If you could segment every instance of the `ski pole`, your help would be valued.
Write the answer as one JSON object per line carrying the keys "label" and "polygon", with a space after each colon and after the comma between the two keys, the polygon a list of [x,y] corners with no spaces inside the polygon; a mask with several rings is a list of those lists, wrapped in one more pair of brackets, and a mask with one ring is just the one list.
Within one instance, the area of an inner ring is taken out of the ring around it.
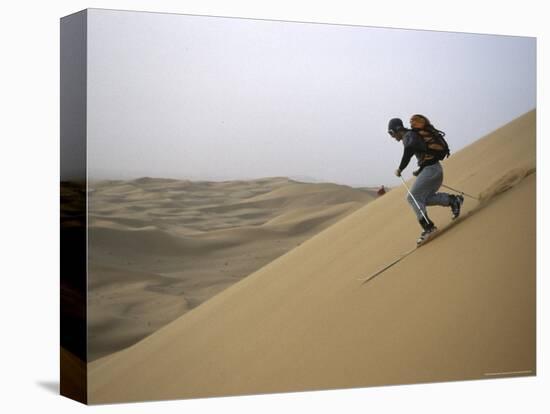
{"label": "ski pole", "polygon": [[400,177],[409,195],[413,200],[417,208],[418,208],[422,215],[428,225],[430,225],[430,222],[426,216],[424,212],[420,207],[417,201],[409,189],[409,188],[406,183],[402,176],[400,174]]}
{"label": "ski pole", "polygon": [[453,188],[449,186],[442,184],[441,186],[453,191],[454,191],[463,195],[467,196],[471,198],[479,201],[479,198],[475,197],[464,192]]}

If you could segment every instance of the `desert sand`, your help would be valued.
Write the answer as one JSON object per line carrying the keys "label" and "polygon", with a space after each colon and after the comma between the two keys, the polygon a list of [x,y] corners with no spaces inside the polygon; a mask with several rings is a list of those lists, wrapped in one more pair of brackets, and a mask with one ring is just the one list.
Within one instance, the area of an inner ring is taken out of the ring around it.
{"label": "desert sand", "polygon": [[88,362],[112,353],[135,343],[293,248],[328,226],[374,199],[374,191],[326,183],[303,183],[280,177],[245,181],[205,182],[152,178],[118,181],[104,181],[91,184],[89,201]]}
{"label": "desert sand", "polygon": [[[405,188],[398,188],[349,215],[132,346],[88,365],[89,403],[98,403],[282,392],[486,378],[535,374],[535,286],[536,282],[535,191],[535,110],[452,155],[444,164],[446,184],[481,197],[481,202],[466,198],[461,221],[367,284],[359,281],[413,246],[420,229],[405,200]],[[450,222],[450,209],[433,207],[429,212],[440,228]]]}

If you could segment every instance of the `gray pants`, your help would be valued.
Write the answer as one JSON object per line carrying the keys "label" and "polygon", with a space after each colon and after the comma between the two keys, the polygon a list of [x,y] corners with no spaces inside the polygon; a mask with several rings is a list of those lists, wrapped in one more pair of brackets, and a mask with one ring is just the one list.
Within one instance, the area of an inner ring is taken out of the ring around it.
{"label": "gray pants", "polygon": [[[424,214],[428,217],[426,207],[434,205],[445,206],[450,206],[451,198],[449,194],[445,193],[438,193],[437,191],[440,187],[443,181],[443,170],[440,163],[437,163],[432,165],[425,167],[419,175],[410,190]],[[424,220],[422,213],[418,208],[416,204],[409,194],[407,194],[407,200],[413,209],[419,221]]]}

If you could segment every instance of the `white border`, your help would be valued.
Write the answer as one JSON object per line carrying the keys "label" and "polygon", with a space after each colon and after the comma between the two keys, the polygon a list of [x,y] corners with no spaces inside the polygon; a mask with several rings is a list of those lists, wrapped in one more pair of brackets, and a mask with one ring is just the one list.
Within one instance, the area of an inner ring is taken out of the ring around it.
{"label": "white border", "polygon": [[[548,297],[547,286],[542,277],[549,268],[540,245],[545,245],[547,222],[543,213],[548,204],[541,183],[546,179],[546,146],[540,139],[546,131],[541,121],[549,118],[547,108],[547,83],[541,74],[548,73],[548,25],[543,2],[526,0],[521,2],[439,1],[388,1],[384,2],[348,1],[267,1],[213,0],[101,1],[59,0],[54,3],[37,1],[11,2],[3,4],[0,25],[2,64],[0,80],[2,155],[0,165],[2,182],[0,279],[2,283],[1,313],[2,405],[6,412],[37,411],[77,412],[85,409],[106,412],[178,412],[199,410],[203,412],[316,412],[419,412],[426,413],[501,412],[545,412],[548,408],[544,392],[549,389],[548,366],[542,347],[547,336],[540,321],[546,321],[548,309],[541,298]],[[58,378],[58,302],[58,265],[59,83],[59,18],[87,7],[138,10],[238,17],[395,27],[530,36],[538,36],[538,241],[538,337],[539,355],[537,377],[475,381],[292,394],[116,405],[88,408],[58,396],[52,391]]]}

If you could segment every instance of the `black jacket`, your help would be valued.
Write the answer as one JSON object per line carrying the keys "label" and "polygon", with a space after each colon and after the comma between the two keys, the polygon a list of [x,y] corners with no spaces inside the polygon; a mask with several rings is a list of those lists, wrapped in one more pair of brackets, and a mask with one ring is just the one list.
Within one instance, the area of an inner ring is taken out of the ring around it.
{"label": "black jacket", "polygon": [[428,160],[424,160],[424,156],[426,155],[427,151],[427,147],[422,137],[414,131],[410,130],[405,134],[402,140],[404,148],[403,155],[399,166],[399,170],[403,171],[408,165],[413,155],[415,155],[418,161],[418,165],[422,168],[426,166],[434,164],[438,162],[438,160],[434,158]]}

